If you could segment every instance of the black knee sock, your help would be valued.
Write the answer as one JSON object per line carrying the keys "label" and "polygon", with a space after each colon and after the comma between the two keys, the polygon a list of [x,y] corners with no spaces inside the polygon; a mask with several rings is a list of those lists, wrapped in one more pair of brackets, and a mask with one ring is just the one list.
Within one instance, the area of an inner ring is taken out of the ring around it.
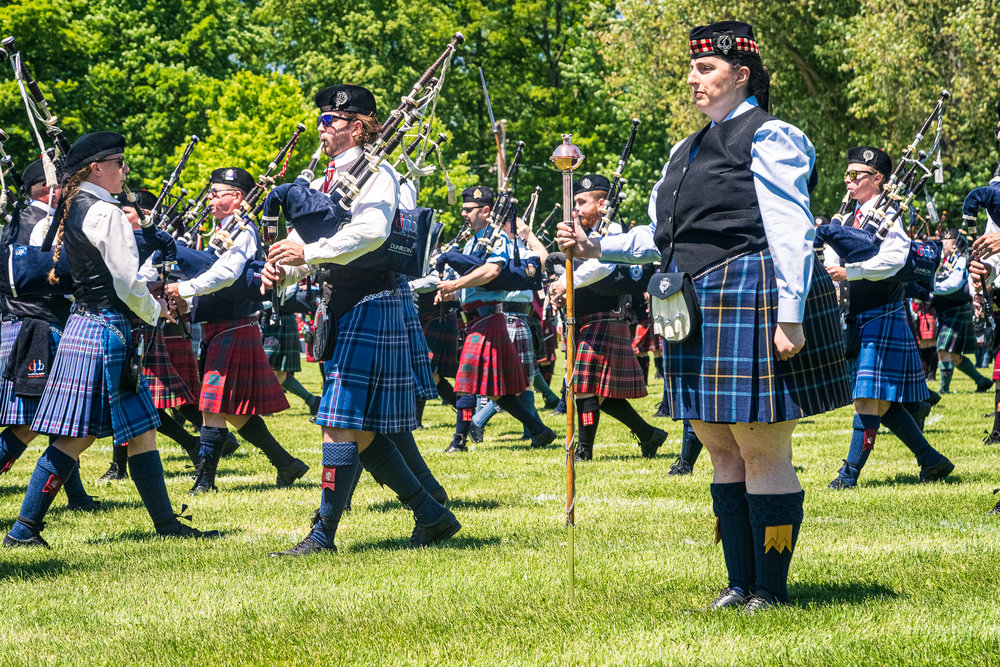
{"label": "black knee sock", "polygon": [[407,466],[395,443],[383,434],[377,434],[371,444],[359,454],[361,465],[382,483],[389,487],[413,512],[418,523],[431,524],[440,519],[445,509],[431,497]]}
{"label": "black knee sock", "polygon": [[416,402],[416,416],[418,425],[422,425],[424,411],[425,409],[426,401],[422,399],[418,399]]}
{"label": "black knee sock", "polygon": [[660,376],[664,375],[664,360],[663,356],[654,356],[654,362],[657,372]]}
{"label": "black knee sock", "polygon": [[531,434],[535,435],[545,430],[545,426],[536,412],[526,410],[517,396],[509,395],[496,398],[496,403],[509,414],[527,427]]}
{"label": "black knee sock", "polygon": [[63,488],[66,493],[68,504],[71,507],[89,504],[92,499],[83,486],[78,464],[70,474],[64,481]]}
{"label": "black knee sock", "polygon": [[639,440],[645,440],[652,436],[654,427],[649,424],[636,412],[627,399],[618,399],[606,398],[601,403],[601,409],[606,413],[626,425]]}
{"label": "black knee sock", "polygon": [[128,456],[127,449],[127,445],[118,446],[112,445],[112,462],[118,466],[119,472],[123,473],[127,473],[127,462]]}
{"label": "black knee sock", "polygon": [[168,529],[177,523],[165,484],[164,473],[160,456],[158,451],[154,450],[129,457],[128,462],[132,480],[158,532]]}
{"label": "black knee sock", "polygon": [[645,356],[639,356],[637,357],[640,367],[644,383],[648,384],[649,362],[649,355]]}
{"label": "black knee sock", "polygon": [[553,376],[554,370],[554,364],[539,364],[539,371],[546,385],[550,385]]}
{"label": "black knee sock", "polygon": [[280,468],[290,464],[295,460],[274,438],[263,419],[258,415],[253,415],[238,431],[240,436],[262,451],[267,457],[270,463],[276,468]]}
{"label": "black knee sock", "polygon": [[881,423],[887,428],[909,448],[914,455],[919,465],[924,466],[936,464],[941,459],[941,454],[931,446],[908,411],[900,403],[893,403],[889,409],[881,418]]}
{"label": "black knee sock", "polygon": [[721,541],[728,578],[728,586],[740,589],[745,596],[752,592],[756,577],[754,540],[751,526],[745,482],[719,484],[715,483],[710,485],[714,513],[717,518],[716,529],[716,542]]}
{"label": "black knee sock", "polygon": [[703,446],[694,431],[689,422],[685,420],[683,428],[680,458],[686,463],[691,466],[695,464],[702,450]]}
{"label": "black knee sock", "polygon": [[303,386],[292,373],[288,373],[285,379],[281,384],[283,389],[299,398],[308,404],[317,397],[316,397]]}
{"label": "black knee sock", "polygon": [[361,477],[365,469],[359,464],[356,468],[354,472],[353,478],[350,479],[350,484],[346,504],[344,511],[350,511],[352,507],[353,497],[354,494]]}
{"label": "black knee sock", "polygon": [[995,400],[994,404],[995,410],[993,430],[995,432],[1000,431],[1000,387],[995,392]]}
{"label": "black knee sock", "polygon": [[452,386],[445,377],[440,377],[436,384],[436,386],[439,395],[444,404],[454,406],[456,405],[457,398]]}
{"label": "black knee sock", "polygon": [[321,500],[318,512],[318,519],[308,538],[325,547],[334,548],[335,534],[343,513],[349,503],[357,474],[360,470],[358,449],[356,442],[324,442],[322,446],[323,450],[323,470],[321,478]]}
{"label": "black knee sock", "polygon": [[980,374],[971,360],[964,356],[963,356],[958,364],[955,364],[955,368],[974,380],[977,386],[981,386],[990,382],[991,381]]}
{"label": "black knee sock", "polygon": [[475,396],[469,395],[462,395],[456,397],[455,406],[457,411],[456,418],[456,426],[455,435],[461,437],[463,444],[468,435],[476,409],[477,400]]}
{"label": "black knee sock", "polygon": [[803,517],[804,491],[785,494],[746,494],[750,523],[752,527],[756,570],[754,593],[759,594],[763,591],[770,593],[783,602],[788,602],[787,582],[789,569]]}
{"label": "black knee sock", "polygon": [[158,434],[162,434],[178,443],[186,452],[190,453],[198,448],[199,444],[199,438],[190,433],[174,420],[172,416],[164,409],[158,409],[157,412],[161,420],[161,425],[158,429]]}
{"label": "black knee sock", "polygon": [[558,401],[558,397],[551,389],[548,383],[541,372],[535,374],[533,381],[533,386],[535,390],[542,394],[544,401],[548,403],[554,401]]}
{"label": "black knee sock", "polygon": [[443,488],[428,467],[417,446],[411,431],[392,434],[388,436],[396,445],[408,467],[424,488],[431,494],[439,491]]}
{"label": "black knee sock", "polygon": [[197,405],[193,404],[185,404],[177,408],[178,412],[196,428],[200,430],[203,424],[203,416]]}
{"label": "black knee sock", "polygon": [[594,396],[590,396],[585,398],[580,398],[576,400],[579,434],[578,439],[580,447],[588,450],[592,450],[595,440],[600,418],[600,411],[601,407],[598,397]]}

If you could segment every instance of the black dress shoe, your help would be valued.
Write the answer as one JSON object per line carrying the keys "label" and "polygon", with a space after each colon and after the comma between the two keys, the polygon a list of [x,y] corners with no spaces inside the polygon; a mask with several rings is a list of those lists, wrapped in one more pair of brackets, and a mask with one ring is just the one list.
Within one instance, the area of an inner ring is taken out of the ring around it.
{"label": "black dress shoe", "polygon": [[428,525],[417,523],[414,528],[411,538],[411,544],[415,547],[420,547],[429,546],[449,538],[454,535],[461,529],[461,525],[452,512],[446,509],[441,517],[435,523]]}
{"label": "black dress shoe", "polygon": [[708,607],[709,612],[729,608],[741,608],[746,606],[750,600],[750,597],[744,594],[738,589],[727,587],[720,594]]}
{"label": "black dress shoe", "polygon": [[856,487],[860,473],[860,469],[847,463],[845,459],[844,465],[840,471],[837,478],[832,481],[827,487],[835,490],[842,490]]}
{"label": "black dress shoe", "polygon": [[307,536],[307,537],[294,546],[283,551],[269,553],[269,556],[274,558],[287,557],[296,557],[309,555],[314,553],[327,552],[332,552],[336,553],[337,549],[335,545],[330,547],[322,546]]}
{"label": "black dress shoe", "polygon": [[560,400],[552,410],[551,414],[562,415],[566,414],[566,404],[564,400]]}
{"label": "black dress shoe", "polygon": [[771,609],[775,609],[783,606],[787,606],[788,603],[783,602],[776,597],[766,591],[761,591],[752,595],[744,608],[744,613],[749,614],[753,614]]}
{"label": "black dress shoe", "polygon": [[276,483],[276,488],[286,488],[291,486],[298,479],[304,476],[309,469],[309,466],[299,459],[296,458],[290,463],[282,467],[277,470]]}
{"label": "black dress shoe", "polygon": [[157,534],[164,537],[171,537],[195,539],[216,539],[221,537],[221,532],[217,530],[202,531],[181,523],[175,520],[174,522],[163,526],[157,526],[156,529]]}
{"label": "black dress shoe", "polygon": [[668,472],[668,475],[676,476],[692,474],[693,472],[693,466],[689,464],[681,458],[679,456],[676,461],[671,466]]}
{"label": "black dress shoe", "polygon": [[920,479],[921,483],[928,483],[942,480],[948,476],[955,468],[954,464],[948,459],[942,456],[941,460],[936,464],[932,466],[922,466],[920,472]]}
{"label": "black dress shoe", "polygon": [[592,460],[593,456],[592,445],[586,445],[578,443],[575,449],[574,458],[576,462]]}
{"label": "black dress shoe", "polygon": [[976,393],[984,393],[992,389],[995,384],[994,380],[991,379],[986,382],[977,385],[976,389]]}
{"label": "black dress shoe", "polygon": [[7,534],[4,538],[3,543],[3,547],[8,548],[26,547],[31,548],[37,548],[52,549],[49,545],[41,536],[36,534],[25,540],[20,540],[12,537],[11,535]]}
{"label": "black dress shoe", "polygon": [[443,452],[446,453],[467,452],[468,448],[464,441],[464,439],[461,435],[457,434],[453,437],[453,440],[450,444]]}
{"label": "black dress shoe", "polygon": [[557,397],[553,399],[549,399],[544,402],[543,408],[547,410],[554,410],[558,406],[560,401]]}
{"label": "black dress shoe", "polygon": [[671,416],[667,410],[665,402],[661,402],[658,407],[657,411],[652,415],[657,418],[669,418]]}
{"label": "black dress shoe", "polygon": [[988,512],[988,515],[996,515],[1000,514],[1000,501],[998,501],[996,505]]}
{"label": "black dress shoe", "polygon": [[1000,444],[1000,431],[994,430],[986,436],[983,440],[983,444],[987,445]]}
{"label": "black dress shoe", "polygon": [[114,481],[119,481],[128,479],[128,472],[124,467],[120,469],[117,463],[112,462],[108,470],[102,476],[97,479],[97,483],[108,483]]}
{"label": "black dress shoe", "polygon": [[531,436],[531,448],[536,449],[543,448],[549,445],[556,439],[557,435],[554,430],[545,426],[545,430]]}
{"label": "black dress shoe", "polygon": [[658,450],[665,441],[667,437],[667,433],[659,428],[654,428],[651,436],[645,440],[639,443],[643,458],[654,458]]}
{"label": "black dress shoe", "polygon": [[917,408],[910,414],[921,431],[924,431],[926,418],[930,413],[932,409],[932,406],[927,400],[919,402]]}

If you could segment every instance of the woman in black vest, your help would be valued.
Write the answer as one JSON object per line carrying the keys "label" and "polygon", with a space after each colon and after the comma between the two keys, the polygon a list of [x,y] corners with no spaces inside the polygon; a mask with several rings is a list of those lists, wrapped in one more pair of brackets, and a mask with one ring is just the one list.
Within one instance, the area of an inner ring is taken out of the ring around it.
{"label": "woman in black vest", "polygon": [[709,608],[742,607],[751,612],[788,602],[787,573],[802,519],[803,493],[791,461],[791,438],[798,419],[848,404],[850,399],[833,283],[813,256],[809,189],[814,163],[814,148],[800,130],[768,114],[769,79],[749,24],[730,21],[695,28],[690,34],[691,69],[688,78],[696,106],[713,122],[675,147],[649,202],[652,225],[601,240],[587,239],[579,227],[559,226],[560,246],[576,248],[576,255],[632,264],[661,260],[661,270],[688,272],[693,278],[704,322],[682,342],[665,345],[666,402],[673,419],[689,419],[711,456],[714,469],[712,497],[730,583]]}

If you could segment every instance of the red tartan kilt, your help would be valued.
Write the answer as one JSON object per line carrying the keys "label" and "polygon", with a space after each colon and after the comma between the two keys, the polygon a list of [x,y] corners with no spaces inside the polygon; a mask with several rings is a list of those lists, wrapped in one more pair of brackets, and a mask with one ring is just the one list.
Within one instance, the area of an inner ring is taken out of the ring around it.
{"label": "red tartan kilt", "polygon": [[998,350],[994,362],[993,372],[992,379],[1000,381],[1000,350]]}
{"label": "red tartan kilt", "polygon": [[244,320],[202,323],[202,344],[204,352],[204,373],[200,401],[200,409],[211,413],[240,415],[247,414],[267,415],[279,412],[289,407],[282,388],[278,382],[264,351],[260,329],[255,317]]}
{"label": "red tartan kilt", "polygon": [[[161,331],[157,331],[156,335],[148,342],[145,355],[143,359],[143,372],[146,378],[154,404],[157,409],[166,409],[197,402],[196,394],[186,383],[173,364]],[[144,332],[148,335],[148,329],[144,328],[140,330],[134,330],[133,335]]]}
{"label": "red tartan kilt", "polygon": [[556,359],[557,340],[558,338],[556,329],[553,323],[547,319],[542,319],[542,326],[544,355],[539,357],[538,361],[543,362],[554,363]]}
{"label": "red tartan kilt", "polygon": [[454,388],[457,393],[491,396],[518,395],[527,389],[529,379],[517,348],[509,337],[505,314],[493,314],[471,322],[467,326]]}
{"label": "red tartan kilt", "polygon": [[594,394],[608,398],[632,399],[647,396],[647,391],[642,372],[632,347],[630,330],[625,320],[610,313],[596,313],[581,317],[577,337],[577,352],[574,367],[574,385],[576,394]]}
{"label": "red tartan kilt", "polygon": [[190,338],[186,338],[182,335],[176,335],[164,334],[164,341],[171,364],[195,396],[200,395],[201,381],[201,376]]}
{"label": "red tartan kilt", "polygon": [[632,348],[634,353],[638,355],[642,352],[647,352],[653,349],[654,336],[651,320],[647,319],[637,323],[635,327],[635,332],[632,341]]}
{"label": "red tartan kilt", "polygon": [[934,313],[925,311],[920,313],[918,317],[918,340],[935,340],[937,336],[936,317]]}

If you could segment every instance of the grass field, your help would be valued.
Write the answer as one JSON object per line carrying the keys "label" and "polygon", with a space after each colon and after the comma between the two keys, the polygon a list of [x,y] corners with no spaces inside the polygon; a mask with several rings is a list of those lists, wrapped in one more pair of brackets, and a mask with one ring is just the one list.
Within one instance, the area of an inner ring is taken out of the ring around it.
{"label": "grass field", "polygon": [[[82,457],[83,481],[108,509],[92,515],[67,512],[63,496],[54,503],[44,535],[54,550],[0,550],[0,665],[75,664],[400,664],[897,663],[987,664],[1000,662],[1000,516],[987,517],[1000,481],[1000,448],[980,444],[993,396],[972,393],[972,382],[957,373],[952,389],[928,420],[927,437],[957,465],[946,482],[920,486],[913,458],[896,439],[884,432],[856,490],[838,493],[825,489],[846,453],[851,417],[847,408],[803,422],[795,433],[795,457],[806,492],[806,516],[791,573],[792,608],[752,616],[699,612],[725,584],[721,550],[714,543],[707,454],[687,478],[666,476],[679,445],[680,425],[662,420],[671,437],[656,460],[643,460],[623,426],[608,417],[602,419],[594,461],[578,465],[577,599],[567,602],[564,457],[560,448],[532,452],[519,440],[520,426],[503,414],[488,426],[486,442],[465,455],[443,455],[453,428],[453,410],[430,404],[417,443],[449,493],[464,530],[440,548],[408,550],[413,518],[366,474],[338,533],[339,554],[275,562],[266,553],[291,546],[305,535],[319,492],[320,439],[301,402],[268,421],[281,442],[314,467],[294,489],[278,491],[266,458],[246,444],[220,466],[219,493],[192,499],[184,495],[191,484],[180,447],[164,440],[161,445],[175,511],[188,502],[196,527],[222,529],[219,541],[174,541],[157,538],[131,482],[93,486],[109,462],[109,441],[100,441]],[[0,520],[9,530],[42,445],[40,438],[0,481]],[[320,376],[312,366],[300,377],[316,391]],[[547,423],[564,433],[565,417],[545,415]],[[653,414],[656,400],[639,401],[642,413]]]}

